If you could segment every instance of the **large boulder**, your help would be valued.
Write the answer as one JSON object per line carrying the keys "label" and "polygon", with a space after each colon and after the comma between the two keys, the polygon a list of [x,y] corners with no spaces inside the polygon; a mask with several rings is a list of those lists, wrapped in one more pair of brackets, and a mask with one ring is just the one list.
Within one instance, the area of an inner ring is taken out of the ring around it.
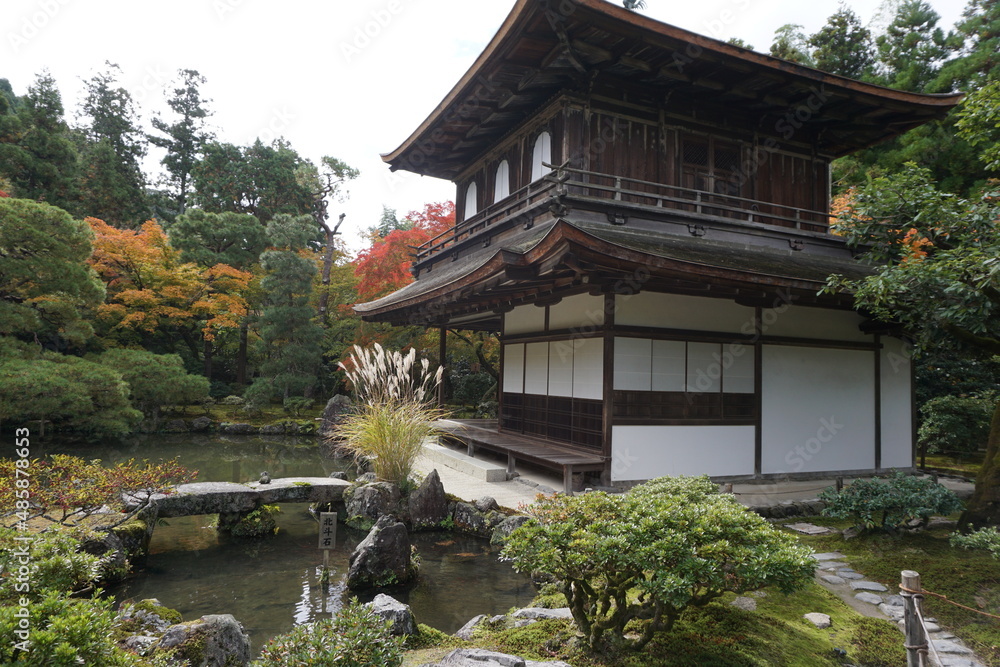
{"label": "large boulder", "polygon": [[390,634],[398,636],[406,636],[418,634],[417,625],[410,607],[385,594],[379,593],[368,605],[374,614],[391,623]]}
{"label": "large boulder", "polygon": [[188,661],[192,667],[245,667],[251,661],[250,641],[242,626],[231,614],[204,616],[195,621],[179,624],[169,627],[154,648],[161,649],[176,649],[176,657]]}
{"label": "large boulder", "polygon": [[320,432],[323,436],[332,434],[343,418],[344,415],[349,412],[352,406],[351,400],[348,396],[339,394],[332,397],[327,403],[323,411]]}
{"label": "large boulder", "polygon": [[212,428],[213,424],[212,419],[206,416],[202,416],[195,419],[191,422],[191,431],[196,433],[207,432]]}
{"label": "large boulder", "polygon": [[411,526],[414,530],[418,530],[438,527],[448,516],[448,502],[442,482],[436,468],[427,476],[416,490],[411,493],[409,499],[409,510]]}
{"label": "large boulder", "polygon": [[489,539],[492,535],[493,529],[502,523],[506,517],[502,512],[491,510],[484,512],[478,509],[475,505],[458,501],[453,507],[452,516],[456,530]]}
{"label": "large boulder", "polygon": [[407,583],[416,577],[416,567],[412,562],[412,549],[405,525],[386,515],[379,519],[366,537],[356,548],[350,557],[347,584],[349,588],[358,589],[377,587]]}
{"label": "large boulder", "polygon": [[399,489],[393,484],[385,482],[376,482],[352,487],[345,496],[346,504],[346,523],[352,527],[360,529],[370,529],[382,516],[397,514],[400,498]]}

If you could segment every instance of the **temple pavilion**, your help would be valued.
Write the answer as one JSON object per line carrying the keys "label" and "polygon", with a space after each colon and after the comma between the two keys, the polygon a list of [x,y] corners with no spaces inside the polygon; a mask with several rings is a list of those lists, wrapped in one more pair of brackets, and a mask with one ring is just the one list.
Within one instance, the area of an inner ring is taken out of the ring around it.
{"label": "temple pavilion", "polygon": [[366,321],[495,332],[502,341],[498,420],[445,424],[470,447],[506,453],[511,471],[521,461],[558,470],[570,491],[584,474],[620,486],[663,475],[706,474],[721,481],[865,474],[915,465],[912,365],[897,331],[852,309],[852,296],[821,292],[830,273],[858,277],[870,271],[830,229],[830,162],[944,116],[962,97],[902,92],[843,78],[689,32],[601,0],[518,0],[490,44],[432,113],[397,149],[382,157],[390,168],[451,180],[456,185],[457,225],[416,250],[412,284],[379,300],[354,307]]}

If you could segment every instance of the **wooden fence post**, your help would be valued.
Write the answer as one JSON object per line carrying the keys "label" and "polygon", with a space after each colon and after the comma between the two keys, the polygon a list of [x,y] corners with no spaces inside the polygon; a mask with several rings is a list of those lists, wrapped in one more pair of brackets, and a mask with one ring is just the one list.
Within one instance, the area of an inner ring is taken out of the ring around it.
{"label": "wooden fence post", "polygon": [[903,570],[901,574],[901,595],[904,600],[904,621],[905,647],[907,655],[907,667],[925,667],[928,648],[927,637],[917,612],[923,613],[922,606],[922,590],[919,573],[909,570]]}

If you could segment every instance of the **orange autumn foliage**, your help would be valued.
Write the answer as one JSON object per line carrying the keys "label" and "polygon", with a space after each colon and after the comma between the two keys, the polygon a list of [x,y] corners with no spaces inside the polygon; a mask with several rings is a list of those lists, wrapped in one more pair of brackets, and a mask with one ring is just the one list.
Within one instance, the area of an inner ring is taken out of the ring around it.
{"label": "orange autumn foliage", "polygon": [[422,211],[411,211],[404,220],[413,225],[407,229],[397,229],[382,237],[373,239],[372,246],[360,252],[356,261],[355,274],[359,279],[358,294],[360,301],[371,301],[402,288],[414,280],[410,271],[414,254],[413,248],[421,245],[455,226],[455,208],[453,202],[427,204]]}
{"label": "orange autumn foliage", "polygon": [[107,300],[98,310],[98,316],[113,329],[135,330],[151,333],[163,328],[186,326],[195,321],[202,322],[202,333],[206,340],[212,340],[220,329],[237,327],[248,310],[243,294],[251,281],[251,274],[221,263],[205,270],[195,264],[180,262],[180,252],[172,248],[164,231],[155,221],[146,221],[138,231],[118,229],[96,218],[86,218],[94,233],[94,250],[89,262],[107,286]]}

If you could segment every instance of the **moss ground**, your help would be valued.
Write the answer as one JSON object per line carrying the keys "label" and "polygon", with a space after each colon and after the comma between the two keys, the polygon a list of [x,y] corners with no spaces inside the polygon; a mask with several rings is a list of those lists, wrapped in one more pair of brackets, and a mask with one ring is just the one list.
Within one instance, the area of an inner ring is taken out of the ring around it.
{"label": "moss ground", "polygon": [[[926,590],[946,595],[950,600],[987,613],[1000,615],[1000,561],[992,558],[987,551],[956,549],[948,543],[949,530],[934,530],[913,534],[902,533],[865,535],[846,541],[840,535],[804,537],[803,541],[822,551],[841,551],[853,567],[871,579],[881,582],[893,590],[898,584],[901,570],[908,569],[920,572],[922,585]],[[965,641],[988,665],[1000,667],[1000,620],[986,617],[927,595],[924,605],[926,615],[936,617],[943,626]]]}

